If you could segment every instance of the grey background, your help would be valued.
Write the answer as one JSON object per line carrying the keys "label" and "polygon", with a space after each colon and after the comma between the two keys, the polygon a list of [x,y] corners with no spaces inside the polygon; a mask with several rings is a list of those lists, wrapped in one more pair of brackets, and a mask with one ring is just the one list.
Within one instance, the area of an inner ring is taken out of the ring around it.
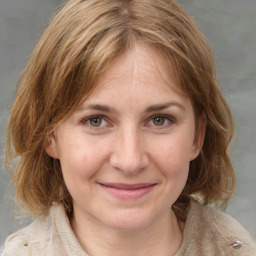
{"label": "grey background", "polygon": [[[249,230],[252,235],[256,240],[256,174],[255,170],[256,162],[256,83],[256,14],[256,0],[179,0],[194,18],[198,25],[210,42],[217,60],[218,75],[221,88],[229,103],[235,117],[237,130],[235,138],[231,146],[231,154],[237,176],[237,187],[236,192],[226,211],[233,216]],[[6,236],[23,225],[22,221],[15,219],[7,191],[9,179],[4,170],[3,163],[4,136],[8,117],[8,111],[14,98],[17,78],[23,69],[34,46],[58,6],[64,2],[60,0],[0,0],[0,148],[1,152],[0,177],[0,250]]]}

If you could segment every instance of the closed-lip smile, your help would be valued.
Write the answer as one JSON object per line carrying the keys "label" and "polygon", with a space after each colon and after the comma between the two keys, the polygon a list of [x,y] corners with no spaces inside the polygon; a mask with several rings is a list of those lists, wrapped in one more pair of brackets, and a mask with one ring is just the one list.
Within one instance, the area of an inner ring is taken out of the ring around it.
{"label": "closed-lip smile", "polygon": [[155,187],[156,183],[138,183],[134,184],[118,183],[98,183],[103,189],[113,196],[122,199],[137,199],[147,194]]}

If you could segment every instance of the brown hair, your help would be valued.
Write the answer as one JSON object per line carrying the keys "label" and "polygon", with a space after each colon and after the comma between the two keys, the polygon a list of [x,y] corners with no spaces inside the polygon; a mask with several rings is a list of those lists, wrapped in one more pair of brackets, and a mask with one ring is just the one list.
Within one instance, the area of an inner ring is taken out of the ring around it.
{"label": "brown hair", "polygon": [[117,56],[137,42],[141,42],[157,49],[173,66],[181,89],[192,100],[197,120],[200,114],[204,113],[207,119],[207,124],[204,144],[199,156],[191,162],[188,180],[183,192],[175,204],[178,209],[184,197],[195,194],[201,195],[204,204],[215,202],[225,207],[234,189],[235,177],[227,150],[230,141],[233,135],[234,124],[229,108],[217,85],[215,70],[215,61],[211,50],[205,39],[191,19],[181,7],[171,0],[70,0],[54,18],[34,50],[26,68],[20,78],[17,97],[11,110],[7,135],[6,156],[5,161],[7,166],[16,158],[12,182],[16,189],[16,197],[17,203],[23,205],[34,214],[41,215],[46,213],[53,202],[62,202],[67,210],[72,208],[72,199],[64,183],[59,162],[49,157],[45,151],[47,140],[57,125],[69,117],[75,110],[80,102],[86,98],[92,91],[112,60]]}

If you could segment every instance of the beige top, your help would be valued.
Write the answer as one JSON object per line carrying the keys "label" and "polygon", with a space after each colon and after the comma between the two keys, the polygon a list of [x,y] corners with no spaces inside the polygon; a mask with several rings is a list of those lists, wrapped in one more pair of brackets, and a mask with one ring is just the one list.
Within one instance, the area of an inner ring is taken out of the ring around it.
{"label": "beige top", "polygon": [[[182,245],[176,256],[219,256],[223,255],[256,256],[256,245],[252,240],[247,231],[235,220],[231,216],[215,210],[209,207],[203,206],[191,199],[190,207],[185,225],[183,241]],[[63,256],[88,256],[77,240],[72,230],[68,219],[62,206],[56,204],[52,206],[48,215],[38,219],[28,226],[18,231],[7,238],[4,251],[2,256],[42,256],[46,255]],[[240,246],[238,241],[237,246],[234,244],[237,240],[243,243],[240,248],[234,248]]]}

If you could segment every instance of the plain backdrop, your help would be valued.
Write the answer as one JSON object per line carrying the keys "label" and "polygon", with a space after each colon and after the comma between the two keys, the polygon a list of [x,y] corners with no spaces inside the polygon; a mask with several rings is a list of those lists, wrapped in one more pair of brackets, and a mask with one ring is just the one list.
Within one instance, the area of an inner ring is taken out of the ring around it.
{"label": "plain backdrop", "polygon": [[[197,24],[206,36],[212,47],[216,56],[218,76],[221,89],[230,105],[236,121],[236,135],[230,149],[231,154],[237,176],[237,189],[226,211],[236,218],[241,224],[247,228],[256,240],[256,173],[255,169],[256,163],[256,64],[256,0],[178,0],[193,17]],[[9,196],[6,191],[8,186],[9,178],[3,167],[3,155],[6,125],[8,120],[8,111],[15,96],[16,84],[19,75],[23,69],[32,50],[53,14],[65,1],[57,0],[0,0],[0,148],[1,152],[0,167],[0,252],[6,236],[27,223],[15,218]]]}

